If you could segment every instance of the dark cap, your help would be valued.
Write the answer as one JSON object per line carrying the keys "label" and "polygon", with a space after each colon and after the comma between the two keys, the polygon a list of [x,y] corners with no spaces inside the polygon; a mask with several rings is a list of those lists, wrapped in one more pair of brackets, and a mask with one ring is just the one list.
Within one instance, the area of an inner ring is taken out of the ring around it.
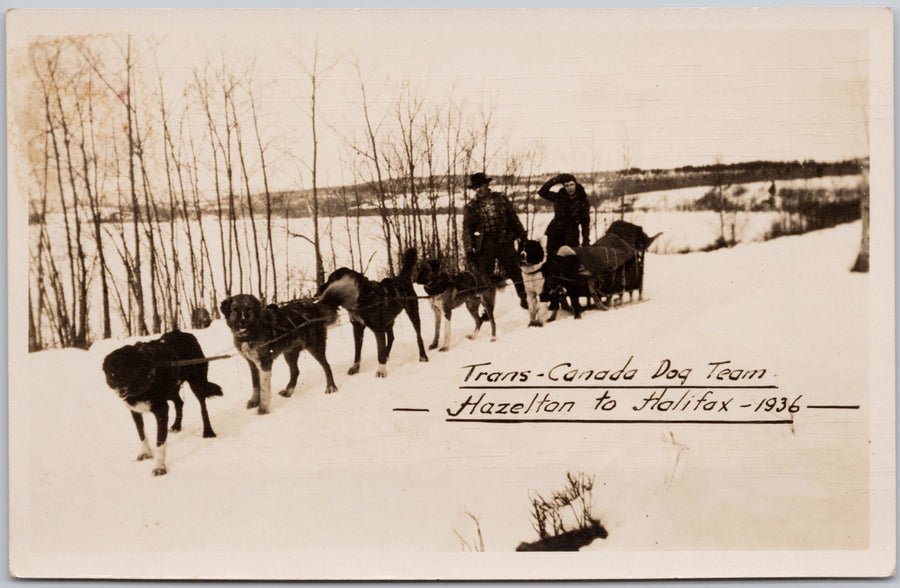
{"label": "dark cap", "polygon": [[575,182],[576,180],[575,176],[569,173],[558,174],[557,178],[560,183]]}
{"label": "dark cap", "polygon": [[483,185],[490,183],[493,180],[484,173],[478,172],[470,175],[470,185],[467,187],[470,189],[477,189]]}

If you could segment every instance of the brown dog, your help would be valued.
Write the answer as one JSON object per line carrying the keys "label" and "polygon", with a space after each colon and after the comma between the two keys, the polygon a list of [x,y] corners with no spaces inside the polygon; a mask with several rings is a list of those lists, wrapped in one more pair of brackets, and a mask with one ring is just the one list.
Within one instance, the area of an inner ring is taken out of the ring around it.
{"label": "brown dog", "polygon": [[251,398],[247,404],[247,409],[258,408],[259,415],[269,413],[271,394],[271,373],[273,360],[283,354],[290,370],[290,380],[286,388],[278,393],[284,397],[289,397],[293,394],[299,374],[298,359],[301,350],[306,349],[321,365],[326,377],[326,395],[337,391],[326,355],[327,326],[337,321],[337,308],[326,301],[315,302],[306,300],[294,301],[282,306],[270,305],[263,308],[261,302],[252,295],[240,294],[222,301],[221,310],[233,334],[235,347],[248,362],[251,372],[253,387]]}

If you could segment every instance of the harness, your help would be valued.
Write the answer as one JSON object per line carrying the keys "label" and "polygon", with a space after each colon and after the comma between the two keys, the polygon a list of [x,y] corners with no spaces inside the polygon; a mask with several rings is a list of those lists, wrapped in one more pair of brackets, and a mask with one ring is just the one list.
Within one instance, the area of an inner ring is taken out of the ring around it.
{"label": "harness", "polygon": [[451,287],[452,283],[448,276],[445,273],[441,272],[435,280],[423,285],[425,291],[429,296],[433,296],[441,294]]}

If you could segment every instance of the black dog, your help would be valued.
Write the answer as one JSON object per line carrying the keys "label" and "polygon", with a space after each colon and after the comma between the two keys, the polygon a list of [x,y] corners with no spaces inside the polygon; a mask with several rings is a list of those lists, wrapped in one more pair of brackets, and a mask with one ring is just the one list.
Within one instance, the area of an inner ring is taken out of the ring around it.
{"label": "black dog", "polygon": [[269,413],[271,396],[271,373],[273,361],[283,353],[290,371],[290,379],[286,388],[278,393],[284,397],[289,397],[293,394],[299,374],[298,359],[301,350],[306,349],[322,367],[327,381],[326,394],[337,391],[326,355],[327,326],[337,321],[337,306],[326,301],[298,300],[282,306],[270,305],[263,308],[261,302],[252,295],[240,294],[224,300],[221,304],[221,310],[233,334],[235,347],[247,361],[250,367],[253,388],[251,398],[247,404],[247,409],[258,408],[259,415]]}
{"label": "black dog", "polygon": [[379,282],[368,279],[362,274],[346,267],[338,269],[330,275],[320,291],[321,299],[337,300],[349,313],[353,328],[355,348],[354,362],[348,372],[352,375],[358,373],[364,332],[367,326],[375,334],[378,351],[378,367],[375,377],[387,377],[386,365],[394,339],[393,326],[396,318],[404,309],[415,329],[421,363],[428,361],[421,335],[420,319],[417,298],[412,281],[412,274],[417,258],[416,248],[410,248],[404,253],[400,274],[394,278],[387,278]]}
{"label": "black dog", "polygon": [[556,319],[559,307],[563,297],[567,295],[571,303],[571,308],[575,319],[581,319],[582,307],[579,301],[579,297],[587,297],[589,306],[597,294],[597,278],[589,275],[584,275],[578,258],[570,248],[563,246],[557,253],[545,262],[541,269],[544,279],[543,289],[539,298],[543,301],[548,301],[550,314],[546,321],[550,322]]}
{"label": "black dog", "polygon": [[193,335],[175,330],[156,340],[122,347],[107,355],[102,364],[108,385],[113,388],[130,409],[143,447],[137,458],[139,462],[153,456],[144,432],[143,412],[150,412],[156,417],[157,427],[156,465],[152,472],[155,477],[167,473],[165,462],[168,419],[168,401],[174,402],[176,415],[171,431],[176,432],[181,430],[183,402],[179,395],[180,384],[188,382],[200,405],[203,424],[203,438],[216,437],[209,421],[205,400],[209,397],[222,395],[221,387],[207,380],[208,366],[206,362],[193,363],[185,365],[173,365],[174,362],[201,360],[205,357],[197,340]]}
{"label": "black dog", "polygon": [[[415,282],[423,286],[427,294],[434,314],[434,339],[428,349],[438,348],[442,315],[444,320],[444,339],[438,351],[448,351],[450,343],[452,310],[464,304],[475,322],[475,330],[466,337],[474,340],[484,322],[491,322],[491,342],[496,341],[496,324],[494,320],[494,311],[496,292],[496,284],[493,278],[486,280],[480,279],[472,272],[464,271],[452,275],[441,270],[438,260],[425,260],[416,273]],[[484,313],[479,312],[480,305],[484,309]]]}

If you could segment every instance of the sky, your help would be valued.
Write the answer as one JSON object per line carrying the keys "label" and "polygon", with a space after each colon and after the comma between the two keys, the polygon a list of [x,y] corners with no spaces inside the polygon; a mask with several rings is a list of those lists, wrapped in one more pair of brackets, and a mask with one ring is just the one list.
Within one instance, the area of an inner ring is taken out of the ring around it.
{"label": "sky", "polygon": [[772,11],[670,11],[547,10],[307,11],[267,13],[240,11],[163,13],[116,13],[104,19],[45,16],[13,22],[9,38],[38,31],[54,34],[127,31],[160,39],[156,55],[172,80],[185,77],[208,56],[226,55],[230,64],[255,63],[255,75],[264,91],[264,120],[284,150],[297,154],[304,163],[281,161],[285,181],[309,182],[310,124],[302,104],[309,87],[296,58],[310,62],[309,48],[318,43],[322,65],[336,64],[322,76],[318,99],[320,120],[319,183],[342,183],[341,158],[347,156],[344,138],[362,133],[362,120],[355,61],[367,77],[374,118],[382,117],[399,84],[408,83],[434,104],[466,104],[477,114],[482,108],[493,113],[494,139],[516,152],[543,145],[542,172],[619,169],[623,167],[660,168],[753,160],[837,160],[868,155],[869,34],[851,21],[864,13],[776,13]]}

